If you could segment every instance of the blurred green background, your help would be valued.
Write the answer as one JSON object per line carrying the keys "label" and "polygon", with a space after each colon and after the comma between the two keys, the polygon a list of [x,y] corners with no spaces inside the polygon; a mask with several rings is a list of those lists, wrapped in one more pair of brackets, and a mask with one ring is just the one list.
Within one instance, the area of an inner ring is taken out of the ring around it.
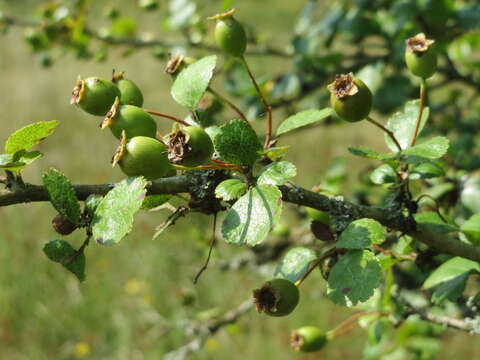
{"label": "blurred green background", "polygon": [[[263,281],[272,273],[272,266],[249,266],[239,271],[220,271],[219,264],[244,251],[219,242],[210,267],[196,286],[191,281],[205,259],[212,219],[195,214],[182,219],[156,241],[151,240],[155,228],[165,217],[167,212],[141,213],[130,236],[117,246],[104,247],[93,244],[87,248],[87,280],[82,284],[57,264],[48,261],[42,252],[44,243],[57,238],[49,223],[56,212],[48,202],[0,208],[0,359],[159,359],[167,352],[180,346],[191,338],[182,330],[185,325],[215,312],[222,313],[240,304]],[[56,133],[39,146],[45,156],[25,171],[24,176],[27,182],[40,183],[42,172],[51,167],[59,169],[76,183],[116,182],[123,177],[118,169],[111,169],[109,162],[117,142],[110,134],[99,130],[98,120],[69,104],[70,92],[78,75],[108,77],[113,68],[124,71],[142,88],[145,98],[145,107],[182,117],[188,115],[169,96],[170,79],[163,73],[165,62],[157,60],[145,49],[126,57],[115,51],[102,63],[76,61],[69,55],[59,58],[51,68],[42,68],[23,42],[22,29],[14,29],[0,38],[0,143],[13,131],[32,122],[56,119],[62,121]],[[288,344],[290,329],[306,324],[314,324],[329,330],[352,312],[332,304],[324,297],[324,282],[318,272],[302,286],[302,303],[291,317],[275,319],[262,316],[252,311],[234,325],[224,328],[207,342],[203,349],[189,358],[196,359],[360,359],[365,337],[359,329],[337,340],[318,355],[300,355],[293,353]],[[350,124],[340,127],[316,127],[302,132],[302,141],[294,141],[295,135],[284,138],[280,144],[294,143],[286,158],[298,167],[297,184],[311,188],[336,157],[344,156],[349,170],[348,183],[355,183],[365,163],[347,154],[346,145],[383,148],[383,136],[369,126]],[[304,1],[276,0],[238,0],[231,3],[239,9],[238,17],[247,24],[256,27],[272,45],[283,46]],[[480,357],[480,345],[466,334],[446,331],[440,359],[472,359]],[[141,11],[130,1],[117,1],[123,11],[139,20],[140,31],[148,30],[161,38],[162,29],[156,18]],[[250,62],[255,73],[286,71],[290,65],[284,60],[253,57]],[[29,15],[41,1],[5,1],[0,1],[1,11],[18,16]],[[219,1],[205,1],[203,13],[205,17],[220,10]],[[76,247],[83,241],[81,233],[68,237]],[[105,21],[94,14],[89,24],[100,25]],[[166,131],[172,124],[158,119],[161,130]],[[190,293],[196,295],[194,304],[183,304]],[[284,117],[278,110],[274,115],[277,125]],[[107,2],[98,1],[96,5],[100,14]],[[287,211],[284,217],[293,218]]]}

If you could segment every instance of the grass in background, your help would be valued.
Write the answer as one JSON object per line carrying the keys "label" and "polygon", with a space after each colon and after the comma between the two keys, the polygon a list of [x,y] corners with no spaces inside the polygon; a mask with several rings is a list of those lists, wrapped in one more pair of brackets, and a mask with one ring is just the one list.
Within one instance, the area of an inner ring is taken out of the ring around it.
{"label": "grass in background", "polygon": [[[258,270],[250,266],[239,272],[220,272],[218,263],[243,251],[220,241],[210,267],[195,287],[191,280],[205,259],[211,219],[199,214],[182,219],[156,241],[151,241],[154,227],[165,217],[165,213],[140,214],[131,235],[115,247],[103,247],[93,244],[87,248],[87,279],[83,284],[43,255],[42,247],[48,241],[58,238],[49,224],[56,211],[47,203],[0,208],[0,358],[15,360],[26,359],[160,359],[165,352],[188,342],[181,326],[199,315],[200,311],[224,312],[240,304],[272,271],[271,265]],[[103,64],[77,62],[69,57],[61,58],[51,69],[42,69],[23,43],[20,30],[16,29],[5,37],[0,37],[0,75],[1,143],[13,131],[34,121],[58,119],[62,122],[56,133],[40,146],[45,156],[24,172],[25,180],[40,183],[42,172],[51,167],[59,169],[76,183],[115,182],[122,178],[120,170],[110,168],[109,161],[117,143],[108,131],[98,130],[99,119],[88,115],[68,103],[72,87],[78,74],[108,76],[113,68],[125,71],[144,91],[146,107],[181,116],[187,114],[169,96],[170,79],[163,74],[164,63],[156,60],[145,50],[126,58],[112,54]],[[252,311],[237,324],[225,328],[207,342],[204,351],[192,355],[191,359],[316,359],[320,355],[296,356],[288,346],[289,331],[295,327],[314,322],[327,329],[348,316],[349,310],[333,305],[324,298],[324,282],[318,273],[302,286],[301,304],[291,317],[279,319],[263,317]],[[346,145],[369,144],[373,147],[382,147],[383,136],[364,126],[354,124],[328,128],[317,127],[301,133],[302,141],[295,141],[287,157],[298,166],[298,183],[308,187],[314,184],[334,157],[346,155],[352,174],[349,181],[355,182],[361,164],[346,153]],[[249,0],[233,2],[240,9],[238,17],[263,32],[277,45],[283,44],[302,2]],[[357,331],[325,349],[320,356],[327,359],[360,358],[364,334]],[[455,354],[457,358],[472,358],[480,347],[470,342],[466,349],[463,334],[450,333],[443,359]],[[251,59],[256,75],[273,68],[282,71],[287,64],[277,61],[272,68],[271,59]],[[194,292],[196,299],[194,305],[182,305],[185,293]],[[78,247],[83,239],[80,233],[67,238]],[[161,129],[167,130],[171,124],[158,120]],[[293,138],[286,137],[282,142],[287,143]]]}

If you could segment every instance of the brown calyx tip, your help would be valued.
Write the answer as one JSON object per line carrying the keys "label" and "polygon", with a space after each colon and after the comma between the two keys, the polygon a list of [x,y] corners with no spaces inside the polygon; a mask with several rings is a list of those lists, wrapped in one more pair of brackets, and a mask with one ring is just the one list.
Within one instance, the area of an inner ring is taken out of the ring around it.
{"label": "brown calyx tip", "polygon": [[420,33],[409,39],[406,42],[408,51],[418,53],[425,53],[428,49],[435,41],[431,39],[427,39],[425,34],[424,33]]}
{"label": "brown calyx tip", "polygon": [[192,149],[189,144],[189,136],[183,130],[179,130],[170,134],[167,146],[168,159],[171,163],[176,164],[181,164],[185,158]]}
{"label": "brown calyx tip", "polygon": [[172,57],[171,57],[166,66],[164,72],[170,75],[174,75],[177,72],[184,61],[185,57],[182,55],[178,54]]}
{"label": "brown calyx tip", "polygon": [[256,305],[257,310],[259,313],[266,312],[275,312],[277,309],[277,305],[280,299],[277,292],[274,288],[271,287],[269,283],[265,283],[261,288],[253,291],[254,304]]}
{"label": "brown calyx tip", "polygon": [[119,83],[117,82],[123,79],[124,79],[124,75],[125,73],[124,71],[116,73],[114,68],[112,71],[112,76],[111,81],[114,83]]}
{"label": "brown calyx tip", "polygon": [[75,86],[72,91],[72,96],[70,100],[70,104],[79,104],[82,98],[84,91],[85,87],[85,83],[83,79],[82,80],[80,76],[78,76]]}
{"label": "brown calyx tip", "polygon": [[118,164],[125,154],[126,150],[127,139],[126,134],[124,129],[121,136],[120,143],[120,144],[117,149],[111,160],[112,166],[113,167]]}
{"label": "brown calyx tip", "polygon": [[304,337],[297,331],[293,331],[291,334],[290,343],[292,347],[295,351],[299,351],[303,345],[304,343]]}
{"label": "brown calyx tip", "polygon": [[207,20],[220,20],[233,17],[234,12],[235,14],[236,9],[234,8],[231,9],[223,13],[217,14],[211,17],[208,17]]}
{"label": "brown calyx tip", "polygon": [[354,82],[354,78],[353,73],[346,74],[336,75],[334,81],[328,85],[328,88],[331,93],[334,94],[337,99],[341,99],[345,97],[355,95],[358,91],[358,87]]}
{"label": "brown calyx tip", "polygon": [[104,129],[111,126],[113,123],[119,107],[120,106],[120,102],[118,97],[117,96],[111,108],[107,113],[104,119],[101,123],[99,128]]}

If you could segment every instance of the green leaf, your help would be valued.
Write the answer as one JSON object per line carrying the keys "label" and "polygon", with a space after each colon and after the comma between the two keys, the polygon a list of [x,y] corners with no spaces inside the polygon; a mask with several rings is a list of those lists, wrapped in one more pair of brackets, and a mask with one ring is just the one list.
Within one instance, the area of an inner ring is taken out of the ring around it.
{"label": "green leaf", "polygon": [[449,223],[445,223],[437,213],[432,211],[426,211],[428,212],[419,213],[415,215],[415,221],[419,224],[428,228],[432,231],[442,233],[446,233],[457,232],[458,228],[453,224]]}
{"label": "green leaf", "polygon": [[474,245],[480,245],[480,213],[477,213],[471,217],[462,225],[460,229]]}
{"label": "green leaf", "polygon": [[4,154],[0,155],[0,168],[11,171],[19,171],[39,158],[44,155],[38,151],[29,152],[25,150],[21,150],[13,154]]}
{"label": "green leaf", "polygon": [[86,260],[83,251],[80,252],[74,249],[67,241],[61,240],[54,240],[49,242],[44,246],[43,250],[46,256],[51,260],[55,262],[59,263],[72,273],[77,277],[79,281],[85,281],[85,266]]}
{"label": "green leaf", "polygon": [[470,274],[467,272],[453,278],[448,281],[441,283],[432,295],[432,300],[434,304],[440,305],[446,300],[454,301],[458,299],[463,293],[465,289],[468,278]]}
{"label": "green leaf", "polygon": [[348,149],[350,153],[354,155],[366,158],[381,160],[394,160],[397,156],[394,154],[382,154],[372,149],[364,147],[360,148],[356,148],[350,147]]}
{"label": "green leaf", "polygon": [[332,115],[334,110],[330,108],[326,108],[321,110],[315,109],[305,110],[295,114],[289,117],[281,123],[277,130],[276,135],[278,136],[298,128],[312,124],[322,120]]}
{"label": "green leaf", "polygon": [[228,211],[222,225],[222,233],[225,241],[238,245],[245,245],[254,246],[263,242],[281,216],[282,204],[280,191],[276,186],[270,185],[258,185],[250,190],[235,203]]}
{"label": "green leaf", "polygon": [[238,198],[245,194],[247,190],[247,184],[241,180],[235,179],[227,179],[218,184],[215,190],[215,194],[217,198],[222,199],[226,201],[230,201]]}
{"label": "green leaf", "polygon": [[262,149],[262,145],[258,139],[257,135],[251,126],[247,123],[241,120],[233,120],[226,124],[220,127],[219,133],[215,136],[214,141],[215,149],[226,162],[240,165],[251,166],[259,157],[258,151]]}
{"label": "green leaf", "polygon": [[278,161],[280,162],[275,162],[264,167],[261,171],[258,180],[258,184],[283,185],[290,179],[296,176],[296,167],[292,163],[284,161]]}
{"label": "green leaf", "polygon": [[266,150],[263,150],[259,152],[262,156],[263,155],[267,156],[270,160],[274,161],[274,162],[279,160],[283,157],[285,153],[285,152],[291,147],[287,145],[287,146],[276,147],[272,147]]}
{"label": "green leaf", "polygon": [[480,174],[474,174],[469,177],[463,184],[463,188],[461,192],[461,197],[460,195],[461,202],[465,207],[473,213],[480,213]]}
{"label": "green leaf", "polygon": [[328,278],[328,288],[327,292],[328,296],[334,303],[349,306],[353,306],[360,302],[364,302],[370,298],[373,294],[375,289],[380,285],[381,275],[381,269],[379,261],[370,251],[364,250],[351,250],[340,257],[338,261],[333,267]]}
{"label": "green leaf", "polygon": [[92,224],[93,239],[100,244],[105,245],[113,245],[117,243],[131,231],[134,219],[134,216],[141,206],[145,197],[146,190],[145,189],[147,183],[145,179],[140,177],[126,179],[117,184],[102,200],[95,211]]}
{"label": "green leaf", "polygon": [[410,173],[410,179],[414,180],[419,179],[426,179],[444,176],[445,174],[444,170],[438,165],[433,162],[423,162],[413,167]]}
{"label": "green leaf", "polygon": [[193,111],[197,108],[197,106],[208,87],[213,75],[217,59],[217,55],[209,55],[195,62],[180,72],[173,84],[171,90],[171,94],[174,100],[179,104]]}
{"label": "green leaf", "polygon": [[[458,283],[459,279],[455,279],[458,277],[465,274],[469,274],[472,272],[480,272],[480,264],[476,262],[463,258],[459,257],[455,257],[450,259],[446,262],[441,265],[430,274],[423,284],[423,288],[430,289],[435,287],[443,283],[453,281]],[[458,284],[454,287],[451,283],[449,287],[458,288]]]}
{"label": "green leaf", "polygon": [[301,279],[306,273],[309,269],[309,265],[314,261],[317,260],[317,256],[314,251],[308,248],[301,247],[297,247],[289,250],[282,259],[277,265],[274,274],[274,278],[282,278],[290,281],[294,283]]}
{"label": "green leaf", "polygon": [[373,244],[379,244],[383,242],[386,236],[386,230],[380,223],[374,220],[366,218],[356,220],[350,223],[347,227],[341,234],[336,246],[337,248],[356,249],[363,249]]}
{"label": "green leaf", "polygon": [[49,194],[51,203],[59,213],[65,216],[74,224],[78,224],[81,214],[81,210],[73,187],[68,178],[63,174],[54,169],[49,169],[43,176],[43,182]]}
{"label": "green leaf", "polygon": [[141,208],[141,210],[151,210],[160,206],[164,204],[169,201],[172,197],[172,195],[168,194],[159,194],[157,195],[152,195],[146,196],[142,203]]}
{"label": "green leaf", "polygon": [[410,148],[403,151],[402,152],[403,155],[407,155],[409,157],[413,157],[413,159],[406,159],[410,162],[414,162],[416,158],[430,159],[431,160],[437,159],[445,155],[449,147],[449,140],[444,137],[435,137],[422,143]]}
{"label": "green leaf", "polygon": [[58,126],[59,122],[54,120],[55,121],[41,122],[37,122],[22,128],[13,133],[7,140],[5,146],[5,152],[13,154],[21,150],[27,150],[33,146],[39,143],[54,132],[55,128]]}
{"label": "green leaf", "polygon": [[[395,113],[387,122],[386,127],[392,131],[403,149],[409,148],[412,142],[419,113],[420,100],[414,100],[406,103],[402,112]],[[419,135],[429,117],[429,108],[425,107],[422,115],[422,119],[418,133]],[[384,134],[386,145],[394,152],[398,152],[398,148],[389,136]]]}
{"label": "green leaf", "polygon": [[393,183],[396,181],[397,177],[395,171],[390,165],[386,164],[382,164],[373,171],[370,176],[371,181],[375,184],[378,184]]}

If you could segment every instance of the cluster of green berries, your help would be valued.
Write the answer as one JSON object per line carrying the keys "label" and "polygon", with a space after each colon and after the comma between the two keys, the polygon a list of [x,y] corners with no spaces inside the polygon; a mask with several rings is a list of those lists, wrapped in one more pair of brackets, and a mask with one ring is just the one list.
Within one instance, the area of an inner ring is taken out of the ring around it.
{"label": "cluster of green berries", "polygon": [[[356,122],[368,117],[372,107],[373,99],[372,94],[367,85],[361,80],[357,78],[351,73],[347,74],[337,75],[332,83],[327,86],[331,94],[330,99],[331,106],[340,118],[350,122]],[[437,55],[435,50],[432,46],[434,41],[426,38],[425,34],[420,33],[406,41],[405,61],[407,66],[411,73],[423,79],[429,78],[436,72],[437,66]]]}
{"label": "cluster of green berries", "polygon": [[149,113],[142,108],[144,100],[142,92],[134,82],[124,77],[123,73],[114,74],[111,81],[97,77],[91,77],[84,79],[79,78],[74,88],[71,103],[77,105],[89,114],[105,117],[101,124],[102,129],[109,128],[114,136],[122,141],[113,159],[113,165],[118,164],[123,172],[128,176],[143,176],[150,180],[175,175],[176,171],[173,165],[178,165],[186,167],[193,167],[208,163],[214,151],[213,144],[208,134],[201,127],[188,126],[175,130],[162,139],[157,139],[157,126],[155,121]]}

